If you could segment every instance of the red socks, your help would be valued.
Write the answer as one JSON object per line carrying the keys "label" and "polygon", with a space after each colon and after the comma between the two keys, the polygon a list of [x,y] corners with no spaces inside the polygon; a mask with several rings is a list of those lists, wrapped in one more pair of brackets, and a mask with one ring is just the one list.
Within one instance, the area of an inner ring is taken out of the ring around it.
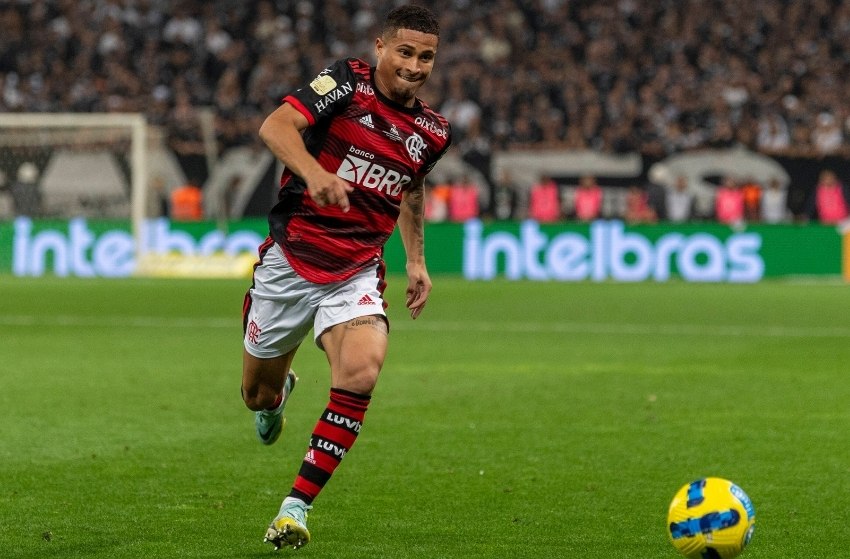
{"label": "red socks", "polygon": [[313,501],[330,478],[342,459],[353,445],[360,431],[363,419],[371,397],[339,389],[331,389],[329,403],[315,427],[311,439],[309,448],[289,496],[298,498],[309,504]]}

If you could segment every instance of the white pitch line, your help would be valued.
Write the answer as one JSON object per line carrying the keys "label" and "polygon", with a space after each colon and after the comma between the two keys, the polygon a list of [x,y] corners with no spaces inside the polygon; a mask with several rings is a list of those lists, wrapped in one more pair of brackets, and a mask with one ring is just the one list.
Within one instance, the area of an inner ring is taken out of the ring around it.
{"label": "white pitch line", "polygon": [[[490,333],[539,334],[552,333],[606,335],[720,336],[731,337],[806,338],[850,338],[850,327],[806,326],[769,326],[759,327],[735,325],[601,323],[561,322],[511,322],[505,323],[462,321],[430,321],[422,318],[414,323],[403,318],[392,320],[391,331],[406,331]],[[23,315],[0,315],[0,327],[27,327],[38,326],[81,327],[186,328],[241,329],[241,317],[225,318],[191,318],[98,316],[88,317],[69,315],[47,316]]]}

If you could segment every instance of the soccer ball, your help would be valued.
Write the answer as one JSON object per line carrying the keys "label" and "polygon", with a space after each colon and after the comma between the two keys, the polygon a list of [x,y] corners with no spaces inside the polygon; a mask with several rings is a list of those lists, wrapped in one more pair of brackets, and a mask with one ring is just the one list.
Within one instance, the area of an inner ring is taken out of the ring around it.
{"label": "soccer ball", "polygon": [[682,554],[690,559],[731,559],[740,554],[751,539],[755,525],[755,510],[751,500],[742,489],[730,481],[714,477],[697,480],[682,487],[675,495],[670,505],[668,515],[668,532],[674,547]]}

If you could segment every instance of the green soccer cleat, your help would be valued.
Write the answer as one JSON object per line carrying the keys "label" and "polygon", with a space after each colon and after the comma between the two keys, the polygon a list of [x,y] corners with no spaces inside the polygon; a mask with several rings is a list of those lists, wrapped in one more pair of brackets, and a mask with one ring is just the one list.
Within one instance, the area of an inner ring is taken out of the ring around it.
{"label": "green soccer cleat", "polygon": [[294,372],[290,370],[287,375],[285,382],[282,401],[278,407],[273,410],[264,410],[255,412],[255,424],[257,436],[261,443],[265,445],[271,445],[278,439],[285,423],[285,418],[283,414],[286,403],[293,390],[298,379]]}
{"label": "green soccer cleat", "polygon": [[283,502],[279,513],[267,530],[264,542],[273,544],[276,551],[284,545],[289,546],[296,550],[310,542],[310,534],[306,526],[307,511],[313,508],[299,499],[287,496]]}

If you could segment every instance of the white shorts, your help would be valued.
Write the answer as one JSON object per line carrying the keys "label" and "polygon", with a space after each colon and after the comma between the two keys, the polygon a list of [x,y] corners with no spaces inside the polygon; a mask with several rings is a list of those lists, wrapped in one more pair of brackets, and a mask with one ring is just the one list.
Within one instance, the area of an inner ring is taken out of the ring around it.
{"label": "white shorts", "polygon": [[301,344],[312,327],[314,331],[314,340],[318,347],[323,349],[319,337],[332,326],[363,316],[378,315],[386,317],[378,273],[378,265],[362,270],[346,281],[324,284],[315,284],[301,277],[294,271],[278,245],[274,244],[262,258],[262,262],[254,271],[254,284],[247,294],[244,321],[245,329],[243,343],[248,353],[259,358],[273,358],[287,353]]}

